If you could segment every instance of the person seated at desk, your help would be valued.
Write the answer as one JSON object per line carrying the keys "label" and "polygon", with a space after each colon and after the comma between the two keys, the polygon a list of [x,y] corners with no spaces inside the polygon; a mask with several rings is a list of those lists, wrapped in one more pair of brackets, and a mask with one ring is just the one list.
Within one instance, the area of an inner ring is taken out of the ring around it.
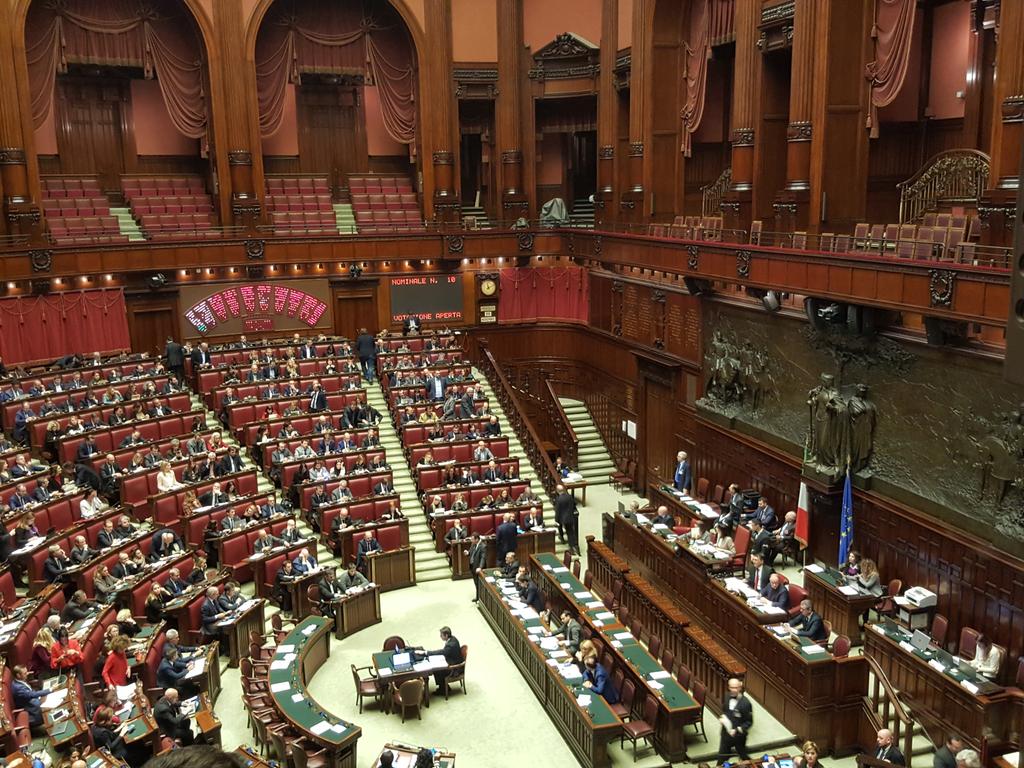
{"label": "person seated at desk", "polygon": [[293,560],[293,569],[297,575],[302,575],[317,570],[317,560],[311,556],[308,548],[302,548]]}
{"label": "person seated at desk", "polygon": [[280,538],[287,544],[293,544],[299,542],[303,538],[301,533],[298,529],[294,519],[289,519],[286,523],[285,529],[281,533]]}
{"label": "person seated at desk", "polygon": [[800,602],[800,612],[789,620],[788,624],[793,635],[797,637],[804,637],[816,642],[827,640],[828,635],[821,617],[814,611],[812,601],[806,598]]}
{"label": "person seated at desk", "polygon": [[762,587],[759,595],[773,607],[782,609],[788,611],[790,602],[789,594],[787,585],[783,584],[781,576],[778,573],[772,572],[768,579],[768,583]]}
{"label": "person seated at desk", "polygon": [[98,611],[100,607],[99,603],[89,600],[85,592],[81,590],[77,590],[72,595],[70,599],[60,613],[61,623],[70,624],[76,621],[88,618]]}
{"label": "person seated at desk", "polygon": [[241,594],[239,584],[236,582],[230,581],[225,584],[225,588],[218,600],[218,605],[222,611],[229,612],[237,610],[245,601],[245,597]]}
{"label": "person seated at desk", "polygon": [[90,727],[90,732],[95,748],[105,749],[118,760],[127,762],[128,750],[123,737],[131,728],[130,723],[124,722],[113,728],[112,715],[109,709],[104,707],[97,713],[95,721]]}
{"label": "person seated at desk", "polygon": [[35,729],[42,725],[43,717],[40,700],[46,697],[50,693],[49,689],[34,690],[28,680],[28,669],[23,665],[17,665],[13,667],[13,679],[11,685],[11,691],[14,707],[26,711],[30,728]]}
{"label": "person seated at desk", "polygon": [[596,654],[591,654],[585,657],[583,674],[584,680],[583,685],[594,693],[602,696],[608,704],[615,704],[619,702],[618,692],[614,689],[607,671],[599,662]]}
{"label": "person seated at desk", "polygon": [[453,523],[453,527],[447,531],[444,538],[447,544],[451,545],[469,538],[469,531],[464,526],[460,518],[456,518]]}
{"label": "person seated at desk", "polygon": [[507,552],[501,565],[501,578],[506,579],[515,579],[519,570],[519,564],[514,550]]}
{"label": "person seated at desk", "polygon": [[795,556],[798,551],[796,544],[796,527],[797,515],[795,511],[788,511],[785,516],[783,525],[772,537],[763,544],[762,550],[767,564],[773,566],[776,557],[787,549]]}
{"label": "person seated at desk", "polygon": [[98,599],[104,601],[108,601],[112,599],[118,590],[119,582],[110,572],[109,568],[105,565],[100,565],[95,571],[93,579],[93,588]]}
{"label": "person seated at desk", "polygon": [[62,671],[78,667],[83,659],[82,651],[77,640],[69,636],[68,628],[61,624],[54,634],[54,642],[50,650],[51,668]]}
{"label": "person seated at desk", "polygon": [[119,517],[117,525],[114,529],[115,538],[122,540],[128,539],[132,537],[136,534],[136,528],[131,522],[130,518],[126,514]]}
{"label": "person seated at desk", "polygon": [[526,531],[544,527],[543,519],[540,510],[535,506],[531,506],[528,511],[526,517],[524,518],[522,527]]}
{"label": "person seated at desk", "polygon": [[173,687],[165,687],[164,695],[156,702],[153,708],[153,717],[161,734],[171,739],[177,744],[187,747],[195,743],[195,738],[191,728],[191,720],[189,716],[182,713],[180,704],[179,691]]}
{"label": "person seated at desk", "polygon": [[164,587],[171,599],[185,592],[188,588],[189,584],[181,577],[181,573],[179,567],[175,567],[170,569],[167,581],[164,583]]}
{"label": "person seated at desk", "polygon": [[[227,503],[229,500],[228,494],[222,490],[221,482],[215,482],[210,490],[200,495],[199,499],[202,506],[209,507]],[[222,530],[230,530],[230,528],[224,528],[222,525]],[[233,510],[228,516],[234,516]],[[236,516],[235,520],[239,519]]]}
{"label": "person seated at desk", "polygon": [[752,553],[756,553],[764,556],[764,549],[766,544],[772,536],[771,532],[766,529],[758,518],[754,518],[749,522],[750,540],[748,547],[748,552]]}
{"label": "person seated at desk", "polygon": [[563,609],[560,613],[558,622],[552,622],[551,633],[552,636],[564,638],[567,650],[572,656],[579,651],[582,640],[582,628],[579,622],[568,609]]}
{"label": "person seated at desk", "polygon": [[190,586],[200,583],[206,579],[205,573],[207,569],[207,557],[204,552],[199,551],[194,554],[193,568],[189,575],[187,580]]}
{"label": "person seated at desk", "polygon": [[524,573],[523,575],[517,575],[516,586],[521,600],[539,613],[542,613],[546,608],[546,601],[535,580]]}
{"label": "person seated at desk", "polygon": [[129,637],[134,637],[141,632],[141,628],[134,618],[130,608],[123,608],[118,610],[115,619],[118,629],[119,634]]}
{"label": "person seated at desk", "polygon": [[774,509],[769,505],[766,498],[763,496],[759,498],[757,506],[754,512],[742,516],[742,522],[747,523],[754,519],[758,519],[766,529],[773,530],[777,527]]}
{"label": "person seated at desk", "polygon": [[166,601],[168,594],[164,587],[158,582],[153,582],[150,591],[145,600],[144,607],[144,612],[146,619],[149,624],[156,624],[163,620],[165,615]]}
{"label": "person seated at desk", "polygon": [[373,531],[366,531],[362,539],[358,544],[356,564],[359,569],[365,571],[367,567],[367,558],[374,553],[383,551],[380,543],[374,536]]}
{"label": "person seated at desk", "polygon": [[347,569],[336,581],[340,589],[344,593],[351,589],[366,586],[371,582],[362,574],[358,570],[355,562],[349,562]]}
{"label": "person seated at desk", "polygon": [[111,570],[111,575],[117,580],[124,580],[134,575],[138,572],[127,551],[123,551],[118,554],[118,561]]}
{"label": "person seated at desk", "polygon": [[764,564],[763,557],[759,554],[752,554],[750,557],[750,568],[749,568],[746,582],[748,587],[758,592],[769,583],[769,578],[773,570]]}
{"label": "person seated at desk", "polygon": [[440,628],[440,636],[443,642],[442,648],[428,652],[428,655],[443,655],[449,668],[440,669],[434,672],[434,679],[437,686],[436,693],[441,694],[445,693],[450,667],[460,664],[464,661],[460,644],[448,626]]}
{"label": "person seated at desk", "polygon": [[267,529],[260,529],[257,533],[257,537],[253,543],[253,549],[255,553],[260,554],[283,544],[282,540],[268,533]]}
{"label": "person seated at desk", "polygon": [[73,541],[73,546],[70,551],[70,560],[75,565],[79,565],[87,562],[97,555],[97,551],[89,547],[84,535],[77,535]]}
{"label": "person seated at desk", "polygon": [[723,527],[719,523],[711,533],[708,541],[717,549],[731,554],[735,554],[735,544],[732,535],[732,528]]}
{"label": "person seated at desk", "polygon": [[56,583],[64,579],[65,572],[72,566],[70,562],[62,548],[58,545],[51,545],[48,549],[48,556],[45,560],[43,566],[43,577],[45,581],[52,583]]}
{"label": "person seated at desk", "polygon": [[883,728],[877,732],[875,759],[889,762],[895,765],[906,765],[906,760],[903,754],[895,744],[892,732],[888,729]]}
{"label": "person seated at desk", "polygon": [[823,764],[818,760],[819,749],[815,742],[811,741],[805,741],[801,748],[801,755],[794,758],[794,768],[824,768]]}
{"label": "person seated at desk", "polygon": [[153,537],[153,543],[151,551],[151,558],[154,562],[166,558],[179,555],[184,554],[185,550],[183,545],[173,531],[169,530],[164,530]]}
{"label": "person seated at desk", "polygon": [[863,558],[860,563],[858,575],[852,576],[847,576],[847,581],[874,596],[879,597],[882,595],[882,587],[878,570],[874,561],[868,558]]}
{"label": "person seated at desk", "polygon": [[338,485],[331,494],[331,501],[335,503],[352,499],[354,496],[348,484],[348,480],[341,480]]}
{"label": "person seated at desk", "polygon": [[259,507],[259,516],[262,520],[286,514],[286,510],[277,500],[276,493],[272,493]]}
{"label": "person seated at desk", "polygon": [[484,440],[479,440],[473,452],[473,460],[479,462],[489,461],[495,458],[494,454],[486,444]]}
{"label": "person seated at desk", "polygon": [[497,464],[493,459],[488,462],[487,467],[482,474],[482,481],[486,483],[492,483],[504,481],[507,478],[505,473]]}
{"label": "person seated at desk", "polygon": [[1002,666],[1005,652],[998,646],[992,643],[988,636],[981,634],[977,638],[975,656],[970,662],[971,666],[982,676],[989,680],[995,680],[998,676]]}
{"label": "person seated at desk", "polygon": [[179,481],[172,468],[170,462],[166,461],[162,461],[159,466],[160,468],[157,474],[157,488],[159,493],[166,493],[183,487],[183,483]]}
{"label": "person seated at desk", "polygon": [[659,524],[664,525],[671,529],[675,526],[676,521],[674,516],[670,514],[667,506],[662,505],[657,508],[656,513],[652,520],[652,524]]}

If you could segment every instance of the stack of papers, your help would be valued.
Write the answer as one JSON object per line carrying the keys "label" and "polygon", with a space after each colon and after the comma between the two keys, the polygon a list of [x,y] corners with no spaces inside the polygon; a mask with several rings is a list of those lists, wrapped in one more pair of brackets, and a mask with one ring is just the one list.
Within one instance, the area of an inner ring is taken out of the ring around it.
{"label": "stack of papers", "polygon": [[129,685],[116,686],[116,691],[119,701],[125,701],[133,697],[136,692],[136,686],[132,684],[127,684]]}
{"label": "stack of papers", "polygon": [[281,682],[270,684],[270,691],[276,693],[284,692],[291,688],[291,683],[286,681]]}
{"label": "stack of papers", "polygon": [[332,728],[331,723],[325,720],[322,720],[310,727],[310,732],[316,735],[321,735]]}
{"label": "stack of papers", "polygon": [[41,707],[44,709],[52,709],[63,703],[68,694],[68,688],[63,688],[58,690],[53,691],[46,696],[41,703]]}
{"label": "stack of papers", "polygon": [[192,668],[186,675],[186,679],[193,678],[205,673],[206,667],[206,657],[202,657],[192,661]]}
{"label": "stack of papers", "polygon": [[813,563],[805,566],[805,570],[816,574],[824,572],[824,568],[816,563]]}
{"label": "stack of papers", "polygon": [[305,636],[309,637],[308,636],[314,632],[317,628],[315,624],[311,624],[304,629],[300,632]]}
{"label": "stack of papers", "polygon": [[807,645],[802,647],[803,652],[808,655],[822,654],[826,653],[826,649],[822,646],[815,644],[811,645]]}
{"label": "stack of papers", "polygon": [[671,672],[664,670],[660,670],[652,673],[648,676],[653,680],[658,680],[662,679],[671,678]]}
{"label": "stack of papers", "polygon": [[577,698],[577,702],[580,707],[587,707],[591,704],[592,698],[590,694],[580,694]]}
{"label": "stack of papers", "polygon": [[858,590],[854,586],[845,585],[838,588],[841,593],[848,596],[853,596],[859,594]]}

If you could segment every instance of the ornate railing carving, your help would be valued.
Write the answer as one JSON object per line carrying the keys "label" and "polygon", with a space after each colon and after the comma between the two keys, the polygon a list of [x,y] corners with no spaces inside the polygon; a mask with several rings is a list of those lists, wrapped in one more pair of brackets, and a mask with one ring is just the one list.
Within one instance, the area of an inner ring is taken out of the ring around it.
{"label": "ornate railing carving", "polygon": [[904,223],[916,222],[927,212],[938,210],[941,205],[965,205],[976,207],[983,192],[987,186],[990,169],[990,157],[983,152],[969,149],[955,149],[941,152],[934,156],[911,178],[898,184],[900,195],[899,222]]}
{"label": "ornate railing carving", "polygon": [[731,168],[726,168],[715,181],[710,184],[701,187],[702,201],[702,217],[721,216],[720,204],[731,186]]}

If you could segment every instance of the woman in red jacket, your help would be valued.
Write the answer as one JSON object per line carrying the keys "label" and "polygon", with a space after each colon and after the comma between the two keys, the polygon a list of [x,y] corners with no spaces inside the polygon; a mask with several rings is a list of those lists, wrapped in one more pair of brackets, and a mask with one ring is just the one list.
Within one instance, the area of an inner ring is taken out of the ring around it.
{"label": "woman in red jacket", "polygon": [[56,633],[55,640],[50,652],[51,660],[51,665],[53,669],[65,670],[77,667],[84,659],[78,641],[70,637],[66,627],[61,626]]}
{"label": "woman in red jacket", "polygon": [[111,649],[107,656],[102,669],[102,678],[108,687],[113,687],[126,685],[128,681],[128,663],[126,651],[130,640],[124,636],[116,636],[111,644]]}

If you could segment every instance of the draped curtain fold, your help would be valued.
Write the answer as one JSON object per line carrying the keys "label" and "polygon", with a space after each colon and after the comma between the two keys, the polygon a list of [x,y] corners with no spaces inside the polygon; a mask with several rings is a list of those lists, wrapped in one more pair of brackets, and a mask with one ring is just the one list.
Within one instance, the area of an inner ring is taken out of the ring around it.
{"label": "draped curtain fold", "polygon": [[[179,132],[192,139],[205,136],[208,119],[200,45],[182,13],[167,14],[159,7],[144,0],[111,0],[101,4],[87,3],[82,0],[48,0],[32,4],[26,25],[26,51],[32,99],[33,124],[37,127],[46,120],[52,109],[57,73],[66,73],[69,63],[141,67],[147,80],[156,77],[172,123]],[[82,12],[86,5],[91,14]]]}
{"label": "draped curtain fold", "polygon": [[97,290],[0,299],[0,354],[7,365],[33,360],[56,358],[73,353],[82,354],[94,351],[106,351],[131,347],[123,289],[102,289]]}
{"label": "draped curtain fold", "polygon": [[870,84],[870,102],[867,123],[871,138],[877,138],[879,131],[877,109],[893,102],[901,90],[907,73],[912,44],[916,6],[916,0],[876,0],[876,13],[872,36],[874,40],[875,59],[866,66],[866,76]]}
{"label": "draped curtain fold", "polygon": [[551,268],[522,267],[501,269],[499,275],[500,279],[501,297],[498,307],[498,322],[517,322],[535,320],[566,320],[587,323],[589,315],[589,283],[585,270],[579,267]]}
{"label": "draped curtain fold", "polygon": [[684,83],[684,105],[680,114],[683,125],[681,144],[681,150],[685,156],[690,157],[692,149],[692,135],[698,130],[704,111],[708,69],[708,62],[711,56],[710,21],[709,4],[711,0],[692,0],[690,7],[690,22],[688,26],[688,38],[684,44],[684,64],[682,72]]}
{"label": "draped curtain fold", "polygon": [[407,144],[414,143],[416,122],[415,71],[412,61],[412,45],[398,15],[390,7],[374,8],[368,13],[359,3],[335,3],[328,0],[304,0],[300,2],[275,4],[263,22],[257,42],[256,67],[261,136],[272,136],[282,126],[288,83],[301,83],[301,73],[362,75],[378,89],[385,128],[394,140]]}

